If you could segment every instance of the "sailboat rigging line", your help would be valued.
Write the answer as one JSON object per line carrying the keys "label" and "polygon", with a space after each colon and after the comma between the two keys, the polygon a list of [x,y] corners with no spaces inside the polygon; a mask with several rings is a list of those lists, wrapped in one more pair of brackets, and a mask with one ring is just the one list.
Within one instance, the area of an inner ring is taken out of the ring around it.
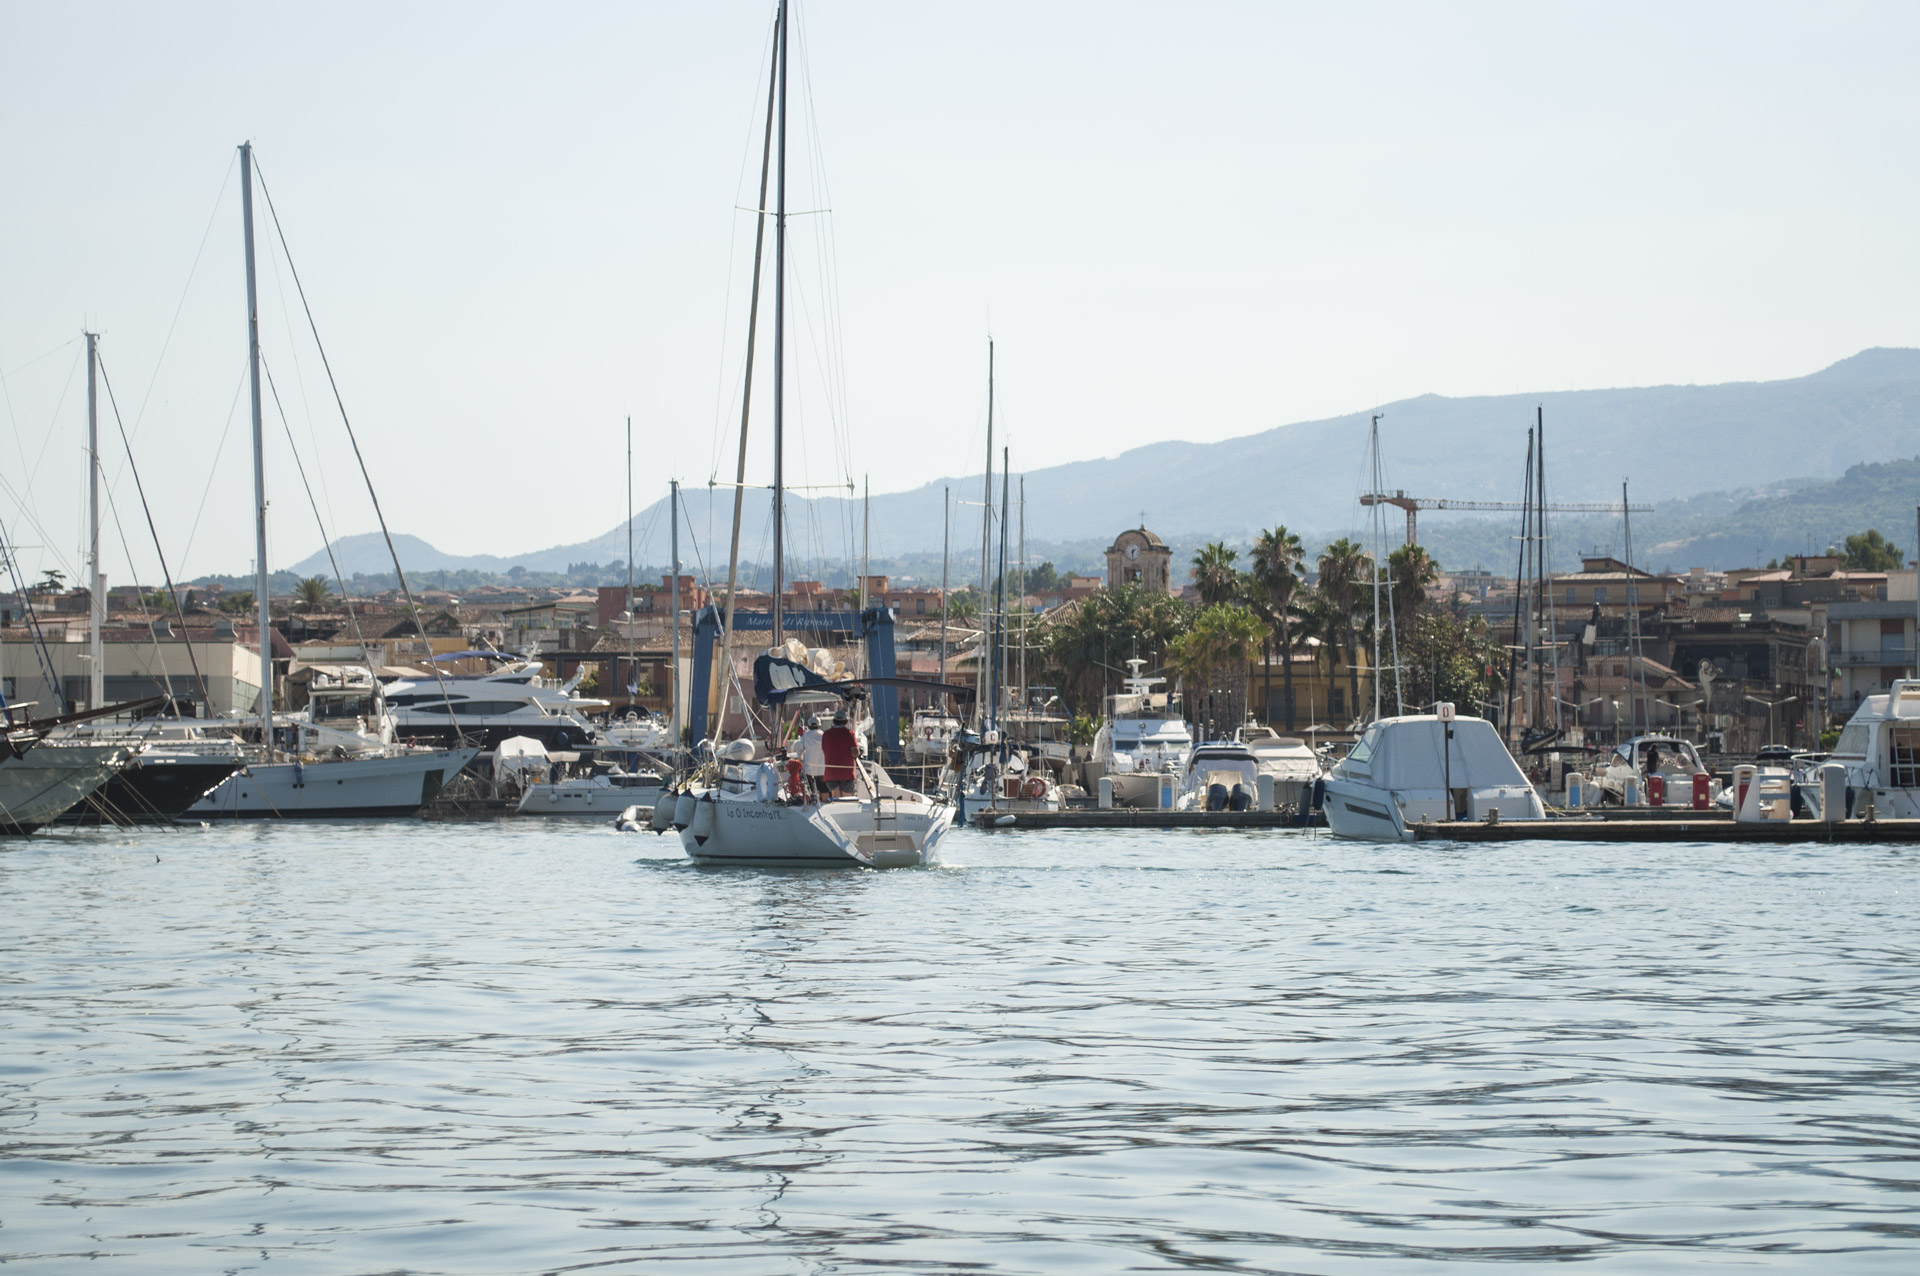
{"label": "sailboat rigging line", "polygon": [[1543,602],[1543,613],[1546,624],[1546,646],[1551,662],[1552,684],[1551,700],[1553,724],[1556,734],[1562,729],[1560,710],[1559,645],[1549,565],[1550,542],[1547,530],[1547,496],[1545,482],[1544,447],[1544,418],[1543,405],[1536,405],[1536,465],[1539,473],[1536,488],[1536,514],[1539,532],[1537,566],[1539,595]]}
{"label": "sailboat rigging line", "polygon": [[282,422],[297,469],[323,541],[323,546],[340,588],[340,596],[346,608],[355,641],[371,666],[371,654],[361,630],[357,611],[352,605],[344,575],[339,566],[334,550],[334,542],[315,499],[300,455],[268,364],[263,354],[261,358],[261,369],[266,376],[277,414]]}
{"label": "sailboat rigging line", "polygon": [[1528,431],[1526,461],[1524,474],[1521,531],[1519,542],[1519,557],[1516,565],[1513,630],[1513,639],[1509,649],[1508,676],[1504,699],[1503,727],[1511,743],[1518,744],[1519,736],[1513,729],[1514,708],[1521,668],[1518,662],[1521,649],[1528,542],[1531,513],[1534,436],[1531,426]]}
{"label": "sailboat rigging line", "polygon": [[[772,646],[776,648],[784,643],[784,495],[784,391],[786,236],[788,65],[789,0],[780,0],[777,16],[779,31],[775,53],[779,82],[777,121],[778,158],[776,192],[774,297],[773,510],[773,583],[771,605]],[[778,732],[779,708],[773,710],[776,737]]]}
{"label": "sailboat rigging line", "polygon": [[[766,219],[763,213],[756,218],[754,259],[745,365],[742,385],[739,447],[733,504],[729,561],[721,644],[722,654],[730,652],[735,616],[738,569],[738,556],[747,461],[753,364],[758,318]],[[771,57],[758,204],[764,208],[770,172],[775,100],[779,69],[777,57]],[[780,25],[777,18],[773,35],[769,37],[777,46],[780,40]],[[708,510],[711,519],[712,501],[709,497]]]}
{"label": "sailboat rigging line", "polygon": [[[152,632],[152,616],[148,611],[143,597],[135,590],[136,606],[148,629],[149,639],[158,657],[159,672],[169,700],[174,694],[170,673],[167,668],[164,651],[159,642],[158,635]],[[125,558],[132,574],[133,556],[110,487],[103,485],[108,510]]]}
{"label": "sailboat rigging line", "polygon": [[217,468],[237,412],[238,402],[247,385],[248,375],[247,366],[243,363],[225,425],[208,470],[208,478],[192,525],[181,552],[183,566],[188,562],[193,544],[213,486],[217,478]]}
{"label": "sailboat rigging line", "polygon": [[173,340],[179,321],[213,230],[226,189],[231,182],[238,155],[231,157],[215,200],[185,284],[183,288],[148,385],[143,395],[132,432],[138,433]]}
{"label": "sailboat rigging line", "polygon": [[15,590],[21,597],[24,611],[36,653],[60,714],[66,713],[72,708],[64,693],[63,685],[55,673],[36,611],[19,566],[17,552],[7,548],[12,542],[6,531],[4,523],[0,523],[0,562],[4,562],[13,580]]}
{"label": "sailboat rigging line", "polygon": [[[84,340],[84,335],[71,338],[64,341],[8,371],[0,372],[0,383],[10,379],[19,373],[60,352],[68,347]],[[11,414],[11,405],[9,400],[9,410]]]}
{"label": "sailboat rigging line", "polygon": [[334,398],[396,571],[396,578],[406,601],[409,615],[429,657],[426,663],[430,666],[456,736],[456,747],[464,748],[467,741],[459,716],[453,712],[450,691],[439,663],[431,658],[431,645],[419,616],[419,610],[408,583],[355,432],[352,426],[313,315],[269,190],[256,157],[250,157],[254,175],[258,178],[282,252],[285,256]]}
{"label": "sailboat rigging line", "polygon": [[806,17],[800,16],[798,36],[805,115],[813,145],[808,148],[809,175],[826,216],[813,224],[816,247],[815,264],[821,275],[822,319],[830,346],[829,359],[825,364],[830,400],[837,394],[839,405],[837,419],[846,456],[842,469],[850,475],[852,471],[851,408],[845,365],[844,326],[838,285],[837,236],[831,212],[832,202],[814,92],[812,86]]}
{"label": "sailboat rigging line", "polygon": [[43,544],[37,547],[51,555],[62,573],[70,578],[76,578],[72,565],[60,552],[54,540],[27,504],[22,494],[7,482],[4,475],[0,475],[0,491],[4,491],[13,501],[21,515],[42,539]]}
{"label": "sailboat rigging line", "polygon": [[[1003,445],[1001,474],[1003,482],[1000,525],[999,572],[995,587],[995,614],[994,623],[997,650],[996,675],[994,683],[994,722],[999,723],[1001,704],[1007,693],[1007,668],[1006,581],[1008,561],[1008,501],[1010,493],[1009,474],[1009,450]],[[1008,743],[1003,735],[998,756],[1004,761],[1008,755]]]}
{"label": "sailboat rigging line", "polygon": [[[269,253],[269,259],[274,271],[275,290],[282,310],[283,324],[288,340],[288,348],[296,374],[296,383],[301,395],[301,402],[311,442],[316,453],[316,465],[321,481],[321,494],[327,501],[327,520],[338,527],[338,519],[332,507],[330,489],[325,480],[324,453],[319,441],[302,368],[286,302],[286,293],[279,274],[279,257]],[[281,413],[284,423],[286,414],[282,408]],[[288,435],[291,445],[292,437],[289,428]],[[309,490],[310,505],[313,496]]]}
{"label": "sailboat rigging line", "polygon": [[[83,360],[83,352],[76,352],[75,358],[54,408],[45,436],[31,468],[26,471],[26,494],[30,495],[36,484],[38,472],[44,462],[45,454],[54,435],[59,416]],[[22,451],[23,470],[25,466],[24,450]]]}
{"label": "sailboat rigging line", "polygon": [[[180,617],[184,627],[185,617],[181,597],[171,574],[152,516],[137,465],[134,460],[128,433],[121,417],[104,361],[96,351],[96,361],[114,419],[125,448],[128,468],[132,474],[175,615]],[[203,703],[211,707],[212,702],[205,677],[198,664],[191,641],[185,641],[185,645],[194,677],[200,688]],[[178,708],[176,704],[173,710],[178,717]]]}
{"label": "sailboat rigging line", "polygon": [[[732,221],[727,259],[727,275],[723,298],[723,314],[720,329],[720,353],[717,363],[714,422],[714,444],[710,454],[709,475],[717,478],[721,438],[720,423],[727,400],[728,371],[727,345],[732,328],[731,306],[738,219]],[[753,284],[753,311],[748,330],[747,381],[750,386],[752,341],[757,322],[757,299],[760,274],[760,247],[764,237],[764,219],[756,218],[756,245]],[[762,178],[758,203],[765,205],[766,173],[770,158],[773,100],[776,71],[770,69],[762,155]],[[736,193],[744,182],[751,151],[753,125],[761,116],[756,95],[754,109],[749,113],[746,143],[743,147],[740,172],[736,179]],[[770,68],[774,66],[770,48],[777,37],[778,19],[770,27],[763,50]],[[708,511],[709,529],[711,534],[712,507],[709,501]]]}

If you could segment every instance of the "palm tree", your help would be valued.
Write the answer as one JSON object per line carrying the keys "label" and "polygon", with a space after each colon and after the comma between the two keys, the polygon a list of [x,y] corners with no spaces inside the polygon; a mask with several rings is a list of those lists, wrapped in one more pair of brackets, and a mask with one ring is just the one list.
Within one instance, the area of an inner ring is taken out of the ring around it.
{"label": "palm tree", "polygon": [[[1294,728],[1292,662],[1295,597],[1304,579],[1304,552],[1299,537],[1281,525],[1259,535],[1252,549],[1252,577],[1263,605],[1260,609],[1269,620],[1283,666],[1284,723],[1289,731]],[[1266,663],[1265,699],[1271,703],[1271,660]]]}
{"label": "palm tree", "polygon": [[220,611],[232,615],[245,615],[253,610],[255,598],[254,592],[248,591],[235,591],[222,595],[219,604]]}
{"label": "palm tree", "polygon": [[1239,591],[1240,575],[1234,566],[1239,555],[1222,542],[1213,542],[1203,547],[1193,558],[1190,578],[1199,590],[1201,606],[1206,607],[1231,601]]}
{"label": "palm tree", "polygon": [[1108,673],[1126,658],[1138,656],[1156,667],[1187,624],[1191,609],[1175,597],[1135,584],[1124,584],[1098,591],[1056,614],[1039,642],[1049,674],[1078,704],[1098,704]]}
{"label": "palm tree", "polygon": [[1402,628],[1409,626],[1413,614],[1426,600],[1428,589],[1438,582],[1439,568],[1424,548],[1416,544],[1404,546],[1389,553],[1389,572],[1392,609],[1397,622]]}
{"label": "palm tree", "polygon": [[1336,633],[1343,652],[1349,676],[1352,715],[1358,718],[1360,698],[1356,657],[1358,627],[1362,614],[1361,584],[1372,580],[1373,562],[1363,547],[1349,538],[1344,537],[1326,546],[1318,561],[1320,590],[1338,621]]}
{"label": "palm tree", "polygon": [[295,588],[296,609],[307,612],[316,611],[323,607],[332,593],[331,587],[323,576],[315,576],[299,580]]}
{"label": "palm tree", "polygon": [[1246,666],[1254,649],[1269,632],[1249,608],[1218,602],[1205,608],[1194,619],[1190,627],[1170,644],[1169,655],[1187,687],[1190,717],[1196,707],[1196,692],[1210,685],[1218,670],[1238,665],[1242,673],[1241,686],[1244,692]]}

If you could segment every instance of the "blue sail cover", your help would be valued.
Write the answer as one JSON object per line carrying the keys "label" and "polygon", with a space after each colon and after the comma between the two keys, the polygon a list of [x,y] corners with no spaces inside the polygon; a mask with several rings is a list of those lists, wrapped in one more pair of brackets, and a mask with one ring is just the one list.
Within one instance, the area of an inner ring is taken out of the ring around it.
{"label": "blue sail cover", "polygon": [[843,684],[829,682],[801,663],[764,653],[756,659],[754,670],[754,692],[756,701],[762,705],[775,705],[783,703],[788,695],[796,691],[809,690],[844,696],[849,689]]}

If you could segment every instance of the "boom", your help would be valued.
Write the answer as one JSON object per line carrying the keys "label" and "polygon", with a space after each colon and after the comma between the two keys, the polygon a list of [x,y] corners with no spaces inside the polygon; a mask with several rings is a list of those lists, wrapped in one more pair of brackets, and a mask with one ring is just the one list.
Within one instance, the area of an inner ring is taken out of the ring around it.
{"label": "boom", "polygon": [[[1403,509],[1407,519],[1407,545],[1417,544],[1417,511],[1421,509],[1477,511],[1512,511],[1531,508],[1522,502],[1467,500],[1410,497],[1402,490],[1391,493],[1367,493],[1360,496],[1361,506],[1390,505]],[[1578,513],[1619,513],[1623,507],[1619,502],[1549,502],[1544,507],[1546,511]],[[1631,512],[1653,512],[1654,506],[1647,504],[1632,504],[1624,507]]]}

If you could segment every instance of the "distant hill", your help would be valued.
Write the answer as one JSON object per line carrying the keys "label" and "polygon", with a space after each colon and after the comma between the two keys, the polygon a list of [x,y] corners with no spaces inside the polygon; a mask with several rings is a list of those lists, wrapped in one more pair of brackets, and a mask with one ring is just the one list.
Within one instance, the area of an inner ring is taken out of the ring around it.
{"label": "distant hill", "polygon": [[[1259,529],[1282,522],[1316,543],[1364,528],[1368,419],[1379,411],[1387,485],[1421,496],[1490,500],[1520,499],[1528,427],[1543,413],[1549,500],[1617,501],[1625,477],[1634,500],[1657,502],[1661,512],[1635,519],[1636,558],[1682,565],[1739,565],[1859,529],[1866,500],[1890,536],[1912,518],[1892,519],[1903,471],[1867,464],[1920,454],[1920,349],[1870,349],[1808,376],[1779,381],[1452,398],[1428,395],[1345,416],[1278,427],[1246,437],[1205,444],[1178,441],[1180,423],[1168,423],[1169,440],[1104,458],[1031,471],[1026,478],[1028,537],[1036,547],[1099,544],[1142,519],[1177,548],[1215,537],[1246,544]],[[953,490],[955,579],[978,573],[979,511],[980,475],[935,480],[914,490],[872,497],[875,559],[940,553],[943,487]],[[792,550],[799,570],[823,575],[846,569],[859,543],[859,505],[842,497],[789,498]],[[590,539],[514,556],[453,556],[410,536],[400,551],[409,568],[561,571],[573,563],[624,560],[628,533],[620,524]],[[1443,564],[1475,557],[1492,569],[1510,552],[1513,519],[1434,515],[1421,518],[1422,537]],[[719,488],[685,490],[683,561],[724,565],[731,494]],[[1618,542],[1617,518],[1568,516],[1554,520],[1557,553]],[[770,494],[750,489],[743,524],[743,558],[765,558]],[[345,572],[391,570],[378,536],[341,539]],[[658,504],[635,516],[636,528],[652,528],[663,516]],[[304,575],[328,570],[323,554],[295,566]]]}

